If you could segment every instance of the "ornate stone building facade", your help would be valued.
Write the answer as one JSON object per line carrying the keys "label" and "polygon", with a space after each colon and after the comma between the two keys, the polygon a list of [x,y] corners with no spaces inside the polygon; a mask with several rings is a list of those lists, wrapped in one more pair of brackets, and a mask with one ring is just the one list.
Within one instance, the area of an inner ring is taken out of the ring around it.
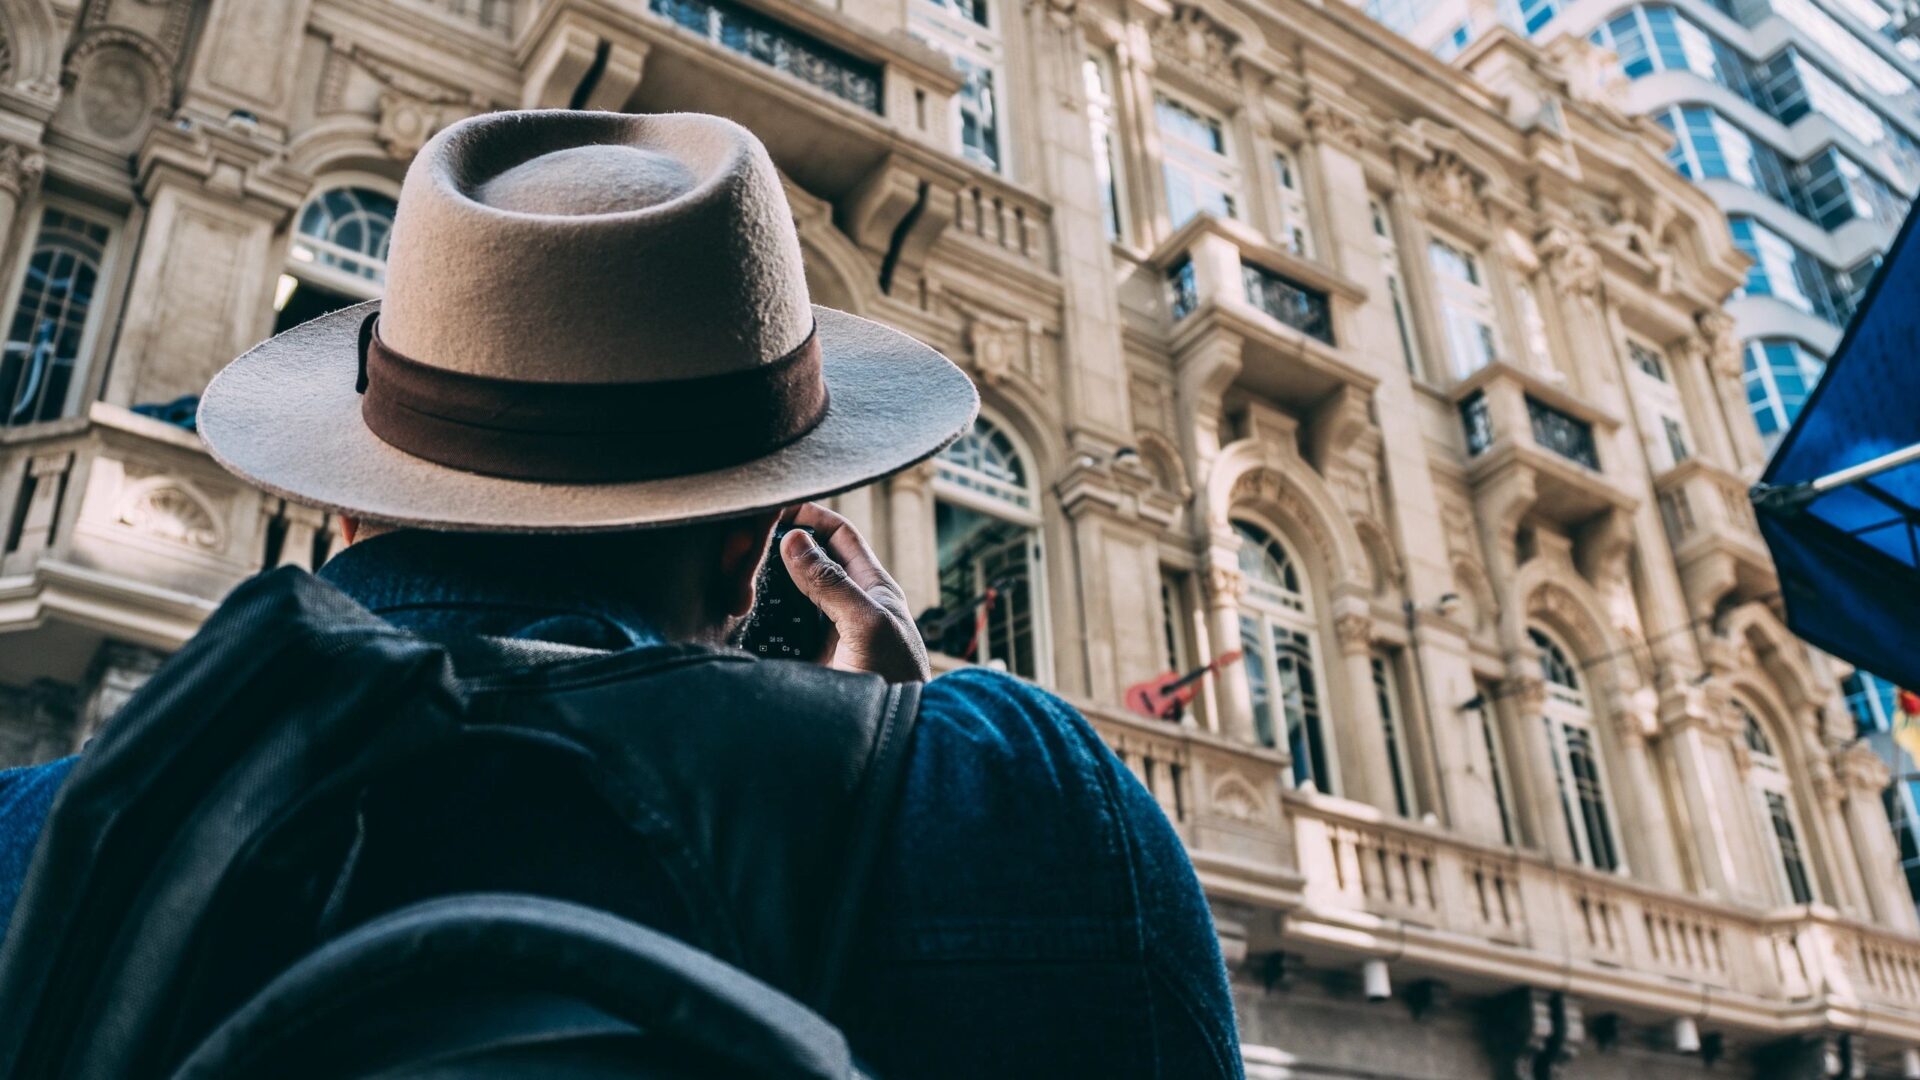
{"label": "ornate stone building facade", "polygon": [[[0,754],[19,762],[71,752],[239,580],[267,565],[315,565],[334,545],[333,522],[233,482],[191,434],[193,397],[224,361],[275,329],[378,292],[394,194],[408,159],[439,126],[479,110],[526,105],[723,113],[758,131],[787,178],[816,300],[903,327],[957,358],[982,385],[983,422],[937,462],[839,499],[897,571],[947,664],[994,663],[1054,687],[1081,707],[1176,822],[1214,904],[1254,1076],[1920,1076],[1920,938],[1880,801],[1887,770],[1853,739],[1834,666],[1784,633],[1770,568],[1742,492],[1763,454],[1742,394],[1740,346],[1719,306],[1745,273],[1715,204],[1665,164],[1666,134],[1590,92],[1580,57],[1502,33],[1450,68],[1345,5],[1285,0],[242,0],[0,0],[0,395]],[[1148,720],[1119,708],[1126,686],[1243,648],[1178,721]]]}

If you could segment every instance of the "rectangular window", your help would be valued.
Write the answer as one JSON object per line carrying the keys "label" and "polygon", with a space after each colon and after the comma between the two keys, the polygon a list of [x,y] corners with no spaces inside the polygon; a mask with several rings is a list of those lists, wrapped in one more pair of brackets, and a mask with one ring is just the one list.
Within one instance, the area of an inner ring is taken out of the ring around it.
{"label": "rectangular window", "polygon": [[934,647],[949,655],[1028,678],[1041,678],[1036,621],[1037,607],[1033,580],[1038,571],[1038,542],[1033,528],[937,498],[935,502],[936,545],[939,558],[942,619]]}
{"label": "rectangular window", "polygon": [[1189,577],[1185,572],[1162,567],[1160,573],[1160,596],[1163,620],[1163,641],[1166,669],[1185,673],[1193,664],[1189,648],[1186,627],[1186,617],[1189,610],[1186,600]]}
{"label": "rectangular window", "polygon": [[1636,368],[1648,376],[1663,383],[1668,381],[1664,362],[1657,351],[1636,342],[1630,342],[1628,346],[1631,360]]}
{"label": "rectangular window", "polygon": [[1123,239],[1120,187],[1118,180],[1117,125],[1110,67],[1104,57],[1090,54],[1083,62],[1083,79],[1088,101],[1088,113],[1096,178],[1099,185],[1106,232],[1110,241]]}
{"label": "rectangular window", "polygon": [[1492,295],[1483,280],[1477,257],[1455,245],[1437,238],[1430,241],[1429,260],[1434,271],[1452,372],[1456,379],[1462,379],[1499,358]]}
{"label": "rectangular window", "polygon": [[1661,416],[1670,464],[1677,465],[1689,459],[1690,452],[1681,423],[1672,416]]}
{"label": "rectangular window", "polygon": [[956,99],[958,152],[969,160],[997,173],[1006,171],[1002,153],[1001,112],[1004,48],[999,31],[989,18],[989,0],[911,0],[909,26],[912,35],[950,58],[964,80]]}
{"label": "rectangular window", "polygon": [[21,269],[4,349],[0,351],[0,390],[6,411],[0,427],[13,427],[72,416],[78,409],[85,382],[85,366],[99,328],[102,283],[114,229],[109,221],[81,208],[50,202],[42,211]]}
{"label": "rectangular window", "polygon": [[1411,790],[1407,768],[1409,759],[1406,746],[1399,691],[1395,677],[1393,659],[1376,652],[1371,658],[1372,683],[1380,714],[1397,814],[1403,817],[1413,817]]}
{"label": "rectangular window", "polygon": [[[1242,663],[1249,688],[1256,740],[1262,745],[1270,747],[1276,745],[1271,700],[1271,689],[1268,682],[1267,664],[1261,661],[1266,654],[1261,621],[1243,614],[1240,619],[1241,644],[1244,655]],[[1297,778],[1299,768],[1296,763],[1295,772]]]}
{"label": "rectangular window", "polygon": [[1386,279],[1389,300],[1392,306],[1403,362],[1409,374],[1418,376],[1420,367],[1416,341],[1412,332],[1401,272],[1401,265],[1395,230],[1386,208],[1377,198],[1369,201],[1372,226]]}
{"label": "rectangular window", "polygon": [[1275,152],[1273,163],[1278,189],[1277,194],[1278,226],[1282,246],[1294,254],[1308,258],[1314,255],[1303,181],[1293,155],[1285,152]]}
{"label": "rectangular window", "polygon": [[1603,784],[1591,735],[1586,729],[1564,723],[1561,727],[1565,744],[1566,768],[1571,780],[1573,797],[1578,809],[1579,822],[1585,843],[1582,849],[1584,861],[1596,869],[1611,871],[1619,868],[1620,862],[1605,801]]}
{"label": "rectangular window", "polygon": [[1743,295],[1770,296],[1837,326],[1843,326],[1851,312],[1852,282],[1848,274],[1828,266],[1756,220],[1743,216],[1730,216],[1729,224],[1736,247],[1752,259]]}
{"label": "rectangular window", "polygon": [[1494,715],[1491,703],[1494,699],[1492,689],[1483,685],[1478,688],[1478,695],[1482,704],[1479,711],[1481,734],[1488,763],[1490,784],[1497,805],[1504,843],[1510,847],[1517,844],[1505,778],[1505,764],[1499,745],[1500,740],[1494,729]]}
{"label": "rectangular window", "polygon": [[1771,443],[1795,420],[1824,368],[1820,360],[1796,342],[1782,339],[1749,341],[1744,350],[1744,379],[1749,406],[1761,435]]}
{"label": "rectangular window", "polygon": [[1792,903],[1803,904],[1811,902],[1812,892],[1802,851],[1785,797],[1780,793],[1768,791],[1764,793],[1783,873]]}
{"label": "rectangular window", "polygon": [[1239,170],[1232,158],[1223,121],[1183,102],[1159,94],[1155,102],[1156,123],[1162,138],[1163,168],[1171,223],[1176,229],[1197,213],[1208,212],[1223,219],[1238,217]]}
{"label": "rectangular window", "polygon": [[1442,61],[1450,61],[1459,55],[1472,40],[1472,32],[1470,23],[1462,22],[1454,27],[1432,50],[1435,56]]}
{"label": "rectangular window", "polygon": [[1311,784],[1318,792],[1335,793],[1323,731],[1310,637],[1305,632],[1285,629],[1269,623],[1274,639],[1272,656],[1278,676],[1278,687],[1286,721],[1288,749],[1293,759],[1293,771],[1296,788]]}

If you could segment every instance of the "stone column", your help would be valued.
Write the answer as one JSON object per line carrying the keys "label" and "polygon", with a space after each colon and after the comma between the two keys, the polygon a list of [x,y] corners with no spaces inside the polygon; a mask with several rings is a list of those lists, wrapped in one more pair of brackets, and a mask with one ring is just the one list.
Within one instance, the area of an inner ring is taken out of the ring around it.
{"label": "stone column", "polygon": [[1844,792],[1846,817],[1851,843],[1864,876],[1864,884],[1876,924],[1910,934],[1920,929],[1914,899],[1908,889],[1900,865],[1900,857],[1880,795],[1893,780],[1888,765],[1863,744],[1854,744],[1841,756],[1837,771]]}
{"label": "stone column", "polygon": [[[1843,782],[1823,755],[1808,762],[1809,787],[1814,797],[1811,805],[1802,806],[1803,821],[1810,835],[1806,839],[1815,857],[1808,859],[1827,884],[1826,901],[1850,917],[1872,919],[1872,911],[1856,852],[1853,847],[1844,805],[1846,792]],[[1799,730],[1817,730],[1818,717],[1802,715]],[[1812,739],[1808,749],[1819,752]]]}
{"label": "stone column", "polygon": [[1719,793],[1724,787],[1716,782],[1711,740],[1720,737],[1715,710],[1701,687],[1669,687],[1661,702],[1661,732],[1653,748],[1680,797],[1679,807],[1686,835],[1696,856],[1697,887],[1708,895],[1722,899],[1743,899],[1765,905],[1771,894],[1755,891],[1752,874],[1743,871],[1739,852],[1751,846],[1742,839],[1752,832],[1742,827],[1737,807],[1727,807]]}
{"label": "stone column", "polygon": [[1619,768],[1608,793],[1621,818],[1615,824],[1617,846],[1632,856],[1626,860],[1635,878],[1678,890],[1686,885],[1664,796],[1664,785],[1649,748],[1648,738],[1654,723],[1651,691],[1622,694],[1613,715],[1613,744],[1618,750]]}
{"label": "stone column", "polygon": [[[1241,646],[1239,603],[1246,587],[1232,551],[1222,551],[1217,548],[1209,552],[1209,561],[1205,569],[1204,588],[1209,632],[1215,653]],[[1252,743],[1256,741],[1250,692],[1245,671],[1228,670],[1226,677],[1215,680],[1213,727],[1218,733],[1241,742]],[[1265,663],[1262,658],[1250,655],[1243,658],[1242,664]],[[1275,738],[1284,750],[1284,740]]]}
{"label": "stone column", "polygon": [[1327,735],[1337,743],[1343,794],[1349,798],[1368,803],[1389,814],[1398,814],[1384,726],[1371,672],[1373,617],[1365,610],[1348,610],[1335,615],[1339,654],[1339,668],[1345,676],[1348,722],[1330,726]]}
{"label": "stone column", "polygon": [[886,484],[890,551],[888,567],[905,594],[911,611],[916,614],[941,602],[931,482],[937,467],[931,462],[924,462],[890,477]]}
{"label": "stone column", "polygon": [[[15,248],[16,224],[22,202],[30,199],[37,188],[44,169],[44,157],[40,152],[11,143],[0,145],[0,265],[12,266]],[[19,230],[23,243],[28,230]]]}

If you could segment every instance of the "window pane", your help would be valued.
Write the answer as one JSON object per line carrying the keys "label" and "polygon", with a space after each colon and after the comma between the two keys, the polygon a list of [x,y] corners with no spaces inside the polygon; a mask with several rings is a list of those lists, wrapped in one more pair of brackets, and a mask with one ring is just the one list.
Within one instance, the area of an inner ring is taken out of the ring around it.
{"label": "window pane", "polygon": [[1619,864],[1610,822],[1606,812],[1603,788],[1590,734],[1583,729],[1566,724],[1564,731],[1567,747],[1568,764],[1588,845],[1588,862],[1598,870],[1615,870]]}
{"label": "window pane", "polygon": [[1791,900],[1798,905],[1812,901],[1812,892],[1803,856],[1785,797],[1778,792],[1765,792],[1765,798]]}
{"label": "window pane", "polygon": [[939,556],[941,599],[934,625],[935,648],[951,656],[999,667],[1026,678],[1038,677],[1038,661],[1032,581],[1035,540],[1031,528],[937,499],[935,505],[936,544]]}
{"label": "window pane", "polygon": [[0,359],[0,393],[6,394],[4,426],[12,426],[60,418],[67,411],[94,299],[108,227],[59,209],[47,208],[42,215]]}
{"label": "window pane", "polygon": [[329,267],[378,285],[384,282],[388,246],[396,207],[393,197],[364,187],[335,187],[319,193],[304,206],[290,256],[296,261]]}

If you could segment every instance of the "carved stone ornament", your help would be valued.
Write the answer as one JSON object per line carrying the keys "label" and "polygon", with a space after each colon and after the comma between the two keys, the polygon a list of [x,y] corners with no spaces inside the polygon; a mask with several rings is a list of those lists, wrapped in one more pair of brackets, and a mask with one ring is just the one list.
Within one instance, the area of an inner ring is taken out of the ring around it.
{"label": "carved stone ornament", "polygon": [[1256,788],[1243,777],[1235,773],[1227,773],[1214,783],[1210,792],[1209,809],[1214,813],[1237,821],[1256,822],[1264,819],[1267,815],[1267,805]]}
{"label": "carved stone ornament", "polygon": [[1480,182],[1471,170],[1451,151],[1439,150],[1433,159],[1419,168],[1416,178],[1422,198],[1428,207],[1444,215],[1474,220],[1484,219],[1485,211]]}
{"label": "carved stone ornament", "polygon": [[1198,7],[1178,5],[1171,16],[1161,20],[1151,31],[1151,46],[1154,57],[1159,60],[1174,60],[1222,88],[1231,89],[1235,84],[1231,54],[1236,38]]}
{"label": "carved stone ornament", "polygon": [[379,96],[379,116],[376,138],[394,159],[404,161],[410,160],[432,136],[454,118],[444,107],[388,89]]}
{"label": "carved stone ornament", "polygon": [[997,386],[1006,382],[1022,364],[1025,348],[1025,336],[1022,324],[1014,320],[982,312],[975,312],[969,320],[966,337],[975,373],[980,380],[990,386]]}
{"label": "carved stone ornament", "polygon": [[1524,715],[1531,716],[1536,715],[1544,709],[1547,695],[1545,679],[1534,672],[1510,677],[1500,684],[1496,696],[1513,701],[1514,707]]}
{"label": "carved stone ornament", "polygon": [[1369,141],[1367,132],[1360,122],[1344,110],[1330,105],[1323,101],[1314,101],[1305,108],[1304,117],[1311,133],[1320,141],[1341,146],[1356,152],[1364,149]]}
{"label": "carved stone ornament", "polygon": [[44,171],[45,159],[41,153],[25,149],[17,144],[5,143],[0,145],[0,188],[8,191],[17,196],[33,189],[38,183]]}
{"label": "carved stone ornament", "polygon": [[1585,239],[1566,226],[1557,224],[1548,228],[1535,240],[1535,249],[1548,268],[1551,281],[1559,294],[1588,303],[1597,302],[1601,284],[1601,265],[1599,256]]}
{"label": "carved stone ornament", "polygon": [[1353,654],[1367,651],[1371,645],[1374,627],[1374,622],[1370,615],[1357,612],[1349,612],[1338,616],[1335,620],[1336,633],[1342,653]]}
{"label": "carved stone ornament", "polygon": [[1724,379],[1737,380],[1742,376],[1742,345],[1734,330],[1734,319],[1720,309],[1708,309],[1699,313],[1695,320],[1709,362],[1715,374]]}
{"label": "carved stone ornament", "polygon": [[1245,593],[1247,586],[1243,575],[1238,569],[1216,564],[1208,567],[1205,574],[1204,583],[1209,605],[1213,607],[1236,606]]}
{"label": "carved stone ornament", "polygon": [[180,485],[165,482],[141,486],[124,503],[118,516],[120,522],[148,536],[206,550],[217,550],[222,544],[221,531],[209,508],[197,497]]}

